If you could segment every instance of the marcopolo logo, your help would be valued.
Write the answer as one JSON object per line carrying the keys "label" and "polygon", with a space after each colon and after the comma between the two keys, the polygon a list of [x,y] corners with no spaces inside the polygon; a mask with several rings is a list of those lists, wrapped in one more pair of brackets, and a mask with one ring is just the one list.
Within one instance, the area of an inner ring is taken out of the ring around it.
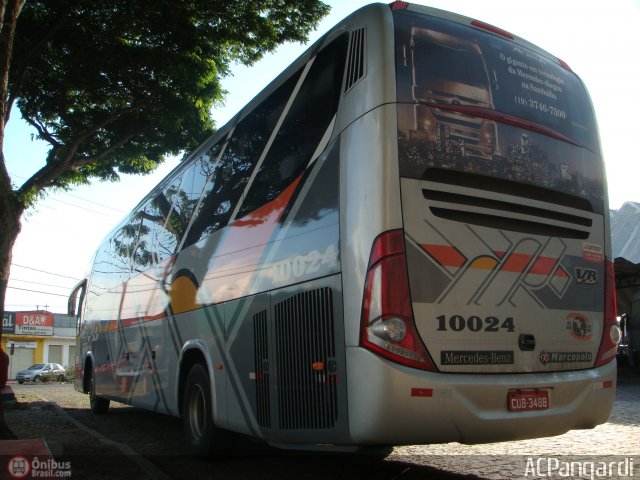
{"label": "marcopolo logo", "polygon": [[591,362],[593,358],[593,354],[590,352],[554,352],[542,351],[539,357],[541,364],[545,365],[555,363],[580,363]]}

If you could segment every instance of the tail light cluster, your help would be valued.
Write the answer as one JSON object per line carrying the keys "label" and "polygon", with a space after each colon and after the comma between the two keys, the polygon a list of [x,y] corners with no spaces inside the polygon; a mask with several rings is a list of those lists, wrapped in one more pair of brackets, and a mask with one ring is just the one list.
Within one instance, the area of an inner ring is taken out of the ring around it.
{"label": "tail light cluster", "polygon": [[395,1],[389,4],[389,5],[393,11],[398,10],[403,10],[408,8],[409,4],[408,2],[400,1]]}
{"label": "tail light cluster", "polygon": [[617,322],[615,283],[614,263],[611,259],[606,259],[605,264],[605,293],[604,320],[602,337],[599,350],[596,359],[595,366],[599,367],[611,361],[616,358],[617,348],[621,335]]}
{"label": "tail light cluster", "polygon": [[408,366],[430,371],[437,371],[420,339],[414,321],[411,304],[403,231],[399,229],[386,232],[377,237],[373,245],[368,266],[362,310],[360,345],[390,360]]}

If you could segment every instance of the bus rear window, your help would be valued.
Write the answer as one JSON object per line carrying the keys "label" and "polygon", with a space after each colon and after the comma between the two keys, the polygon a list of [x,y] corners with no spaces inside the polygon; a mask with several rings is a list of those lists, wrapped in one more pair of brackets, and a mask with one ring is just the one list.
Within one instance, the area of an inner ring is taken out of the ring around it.
{"label": "bus rear window", "polygon": [[[559,65],[557,60],[527,47],[475,28],[447,20],[407,11],[395,11],[395,31],[399,142],[401,175],[419,178],[425,169],[431,167],[455,169],[520,181],[548,188],[561,189],[570,194],[586,198],[596,206],[603,203],[602,170],[596,123],[588,95],[579,78],[573,73]],[[504,122],[505,116],[518,121],[509,125]]]}

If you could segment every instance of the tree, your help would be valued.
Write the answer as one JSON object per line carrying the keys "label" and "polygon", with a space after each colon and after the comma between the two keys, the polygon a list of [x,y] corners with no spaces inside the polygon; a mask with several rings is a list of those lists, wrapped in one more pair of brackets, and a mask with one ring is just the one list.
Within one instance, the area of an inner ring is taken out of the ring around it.
{"label": "tree", "polygon": [[[151,171],[168,155],[191,150],[215,130],[209,111],[223,99],[220,79],[228,74],[234,62],[250,65],[285,41],[303,41],[330,8],[319,0],[77,0],[0,0],[0,125],[0,314],[3,310],[10,270],[12,249],[20,230],[20,219],[25,210],[51,189],[68,189],[95,179],[116,181],[121,173],[145,174]],[[22,116],[50,146],[45,164],[20,186],[14,186],[8,173],[3,153],[5,127],[15,104]]]}

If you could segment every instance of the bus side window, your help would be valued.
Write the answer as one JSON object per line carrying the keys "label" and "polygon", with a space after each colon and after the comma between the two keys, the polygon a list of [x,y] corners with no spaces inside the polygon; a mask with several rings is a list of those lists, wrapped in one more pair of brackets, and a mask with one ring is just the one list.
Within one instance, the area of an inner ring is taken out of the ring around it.
{"label": "bus side window", "polygon": [[114,259],[112,237],[108,237],[99,247],[95,258],[91,279],[88,290],[92,295],[98,296],[107,291],[113,286],[119,283],[118,272]]}
{"label": "bus side window", "polygon": [[99,296],[124,282],[129,278],[131,270],[131,256],[133,247],[137,238],[139,223],[134,227],[135,217],[130,217],[127,224],[120,228],[103,242],[98,251],[94,264],[89,293]]}
{"label": "bus side window", "polygon": [[153,247],[158,263],[174,254],[179,241],[180,229],[185,230],[179,222],[180,218],[173,218],[171,222],[167,222],[168,218],[175,215],[176,204],[182,182],[185,175],[183,170],[168,186],[151,201],[148,213],[157,219],[157,223],[152,242]]}
{"label": "bus side window", "polygon": [[321,141],[337,111],[340,97],[348,43],[348,34],[344,34],[334,40],[318,53],[262,165],[246,197],[237,217],[241,217],[278,197],[304,170]]}
{"label": "bus side window", "polygon": [[87,285],[87,280],[84,279],[76,285],[72,291],[68,299],[68,309],[67,314],[71,317],[76,317],[76,335],[80,334],[80,330],[82,321],[82,311]]}
{"label": "bus side window", "polygon": [[204,153],[194,160],[190,164],[172,183],[154,198],[146,208],[147,217],[154,220],[155,224],[152,237],[150,241],[155,258],[158,263],[173,255],[182,239],[207,180],[213,171],[221,146],[222,142],[218,142]]}
{"label": "bus side window", "polygon": [[226,225],[243,191],[255,165],[263,151],[301,73],[296,72],[267,98],[244,117],[235,128],[220,161],[215,165],[210,179],[204,191],[202,199],[182,248],[187,247],[210,235]]}

